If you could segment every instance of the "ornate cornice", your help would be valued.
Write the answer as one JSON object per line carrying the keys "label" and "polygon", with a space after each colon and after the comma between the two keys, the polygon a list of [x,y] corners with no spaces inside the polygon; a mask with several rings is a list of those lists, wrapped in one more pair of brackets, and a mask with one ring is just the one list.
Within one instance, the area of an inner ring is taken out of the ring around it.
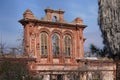
{"label": "ornate cornice", "polygon": [[46,24],[51,25],[56,25],[61,26],[59,25],[72,28],[83,28],[83,29],[87,27],[86,25],[83,25],[71,23],[66,23],[58,22],[44,21],[36,19],[22,19],[18,21],[23,25],[25,25],[29,23],[34,23],[36,25],[42,25]]}

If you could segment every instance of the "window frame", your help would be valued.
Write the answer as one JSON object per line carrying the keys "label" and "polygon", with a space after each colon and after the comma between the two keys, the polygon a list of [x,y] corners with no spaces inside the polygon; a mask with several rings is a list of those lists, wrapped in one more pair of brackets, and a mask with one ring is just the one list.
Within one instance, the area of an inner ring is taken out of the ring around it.
{"label": "window frame", "polygon": [[[52,56],[55,57],[59,57],[60,55],[60,36],[56,31],[54,34],[53,32],[51,39],[52,45]],[[54,41],[57,43],[53,43],[53,36],[55,35],[57,37],[58,41]],[[54,53],[54,50],[53,49],[55,49],[55,52],[58,47],[59,50],[57,52],[59,53]],[[53,48],[54,46],[55,48]],[[53,45],[54,44],[56,45]]]}
{"label": "window frame", "polygon": [[[64,56],[67,57],[71,57],[72,53],[72,38],[70,34],[65,34],[64,37]],[[68,38],[69,38],[70,39],[68,39]],[[68,41],[69,40],[69,43]],[[66,53],[66,51],[67,51],[67,52]]]}
{"label": "window frame", "polygon": [[[41,57],[48,57],[48,49],[49,51],[48,42],[48,33],[44,31],[40,33],[40,53]],[[42,37],[43,34],[43,39]],[[42,43],[42,41],[43,41],[43,42]]]}

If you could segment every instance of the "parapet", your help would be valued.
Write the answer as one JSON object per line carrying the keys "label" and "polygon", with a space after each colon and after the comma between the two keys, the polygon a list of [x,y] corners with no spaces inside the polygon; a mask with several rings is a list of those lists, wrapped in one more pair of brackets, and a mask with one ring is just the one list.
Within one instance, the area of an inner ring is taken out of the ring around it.
{"label": "parapet", "polygon": [[81,25],[83,24],[83,20],[79,17],[78,17],[74,19],[73,23]]}
{"label": "parapet", "polygon": [[48,8],[46,8],[45,11],[46,15],[45,16],[42,20],[47,21],[60,22],[64,22],[64,11],[60,9],[59,10],[55,10]]}
{"label": "parapet", "polygon": [[31,10],[27,9],[23,14],[24,19],[36,19],[36,18],[32,12]]}

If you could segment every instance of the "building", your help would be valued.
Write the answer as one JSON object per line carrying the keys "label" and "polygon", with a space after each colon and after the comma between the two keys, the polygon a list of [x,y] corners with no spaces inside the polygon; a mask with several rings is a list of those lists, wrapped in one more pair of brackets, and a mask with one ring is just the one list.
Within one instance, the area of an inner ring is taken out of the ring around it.
{"label": "building", "polygon": [[[81,80],[86,80],[87,76],[83,76],[86,75],[86,71],[84,65],[88,63],[87,62],[90,62],[91,65],[91,60],[86,62],[85,58],[84,60],[84,45],[85,39],[83,35],[83,31],[86,27],[87,26],[83,24],[83,20],[82,19],[78,17],[75,19],[70,23],[66,22],[64,18],[64,11],[60,9],[59,10],[55,10],[48,8],[44,10],[46,15],[41,19],[36,18],[30,10],[26,10],[23,15],[23,20],[22,18],[19,22],[24,26],[24,34],[25,50],[26,54],[31,58],[35,58],[36,60],[35,62],[29,63],[29,67],[32,72],[33,73],[41,78],[43,79],[41,80],[78,80],[83,79]],[[111,67],[112,65],[112,71],[114,66],[112,62],[111,61],[107,64],[111,64],[109,66]],[[94,62],[96,61],[92,61],[93,63],[97,64],[99,64]],[[81,76],[80,74],[79,72],[81,72]],[[89,73],[90,75],[93,73]],[[85,74],[82,73],[84,72]]]}

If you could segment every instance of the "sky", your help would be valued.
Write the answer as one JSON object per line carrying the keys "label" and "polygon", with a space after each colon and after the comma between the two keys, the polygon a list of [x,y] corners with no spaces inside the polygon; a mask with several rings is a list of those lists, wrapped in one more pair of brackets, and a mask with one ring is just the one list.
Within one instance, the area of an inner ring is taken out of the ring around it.
{"label": "sky", "polygon": [[23,18],[23,14],[26,9],[30,9],[36,17],[40,19],[45,16],[45,14],[44,9],[48,7],[49,7],[56,10],[59,9],[61,9],[65,11],[64,18],[67,22],[71,22],[77,17],[81,17],[83,19],[83,23],[88,26],[87,27],[84,31],[84,37],[86,38],[85,47],[85,51],[88,51],[89,49],[90,44],[93,44],[101,48],[103,47],[101,33],[97,22],[98,12],[98,4],[97,0],[0,0],[0,41],[1,41],[11,47],[14,47],[19,45],[20,41],[17,39],[20,39],[22,35],[23,30],[23,26],[17,21]]}

